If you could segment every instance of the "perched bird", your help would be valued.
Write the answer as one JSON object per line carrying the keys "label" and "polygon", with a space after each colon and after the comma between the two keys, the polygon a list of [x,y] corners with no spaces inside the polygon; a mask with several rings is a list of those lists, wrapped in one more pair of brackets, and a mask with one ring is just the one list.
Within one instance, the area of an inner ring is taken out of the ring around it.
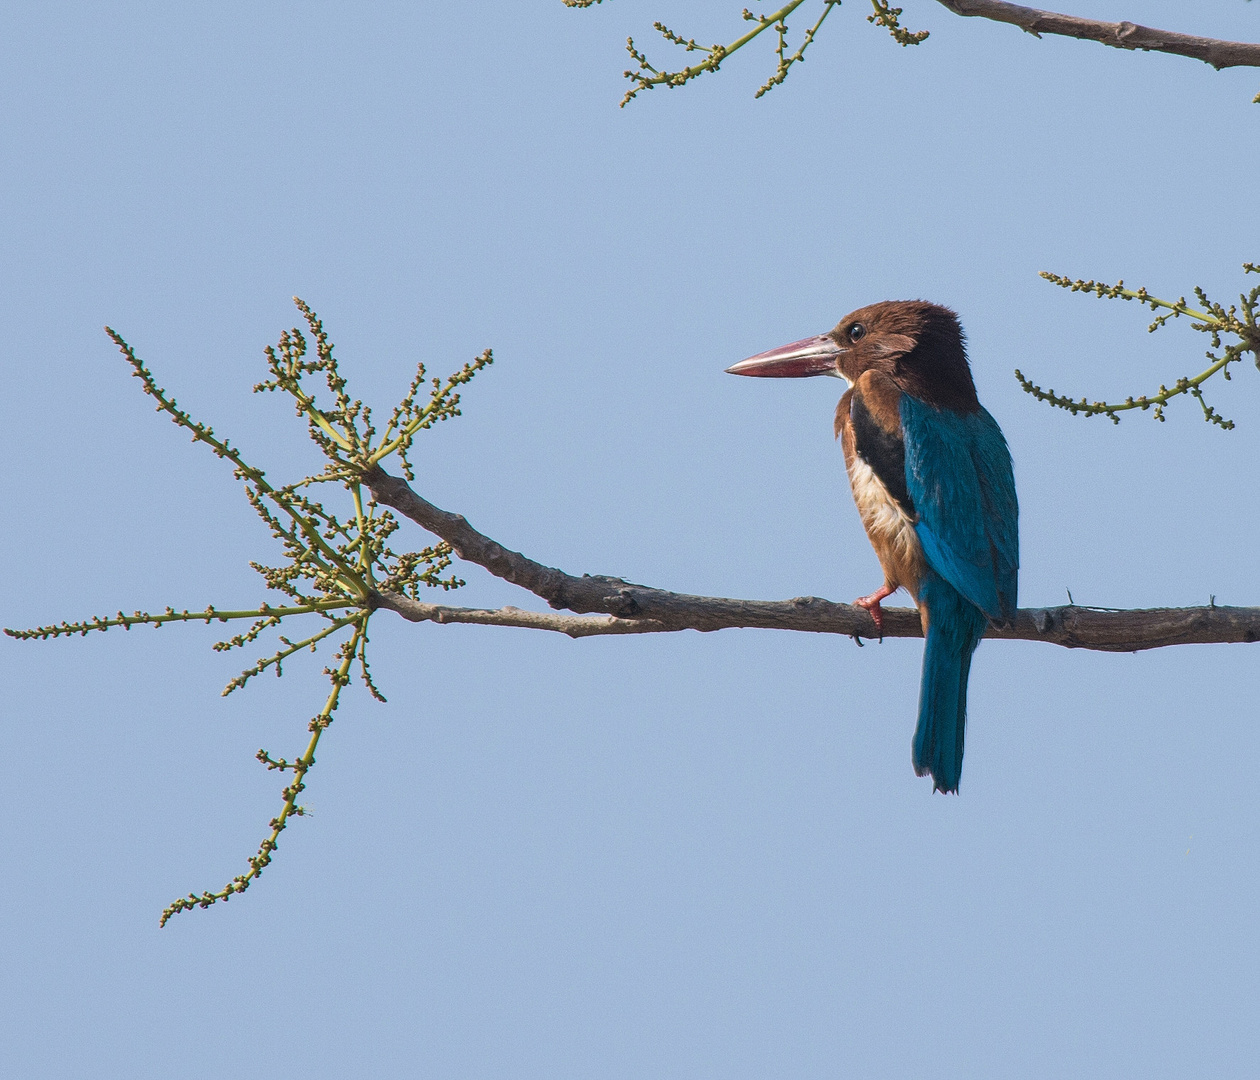
{"label": "perched bird", "polygon": [[919,300],[876,303],[848,314],[830,333],[791,343],[728,367],[729,373],[762,377],[838,376],[850,383],[836,410],[834,430],[840,441],[856,506],[885,575],[882,587],[854,602],[868,609],[882,631],[881,601],[901,587],[914,597],[926,636],[917,727],[913,741],[913,764],[917,775],[931,774],[936,791],[957,792],[963,759],[967,685],[972,655],[988,623],[1008,623],[1016,609],[1018,558],[1018,509],[1009,449],[998,425],[978,400],[957,315],[947,308]]}

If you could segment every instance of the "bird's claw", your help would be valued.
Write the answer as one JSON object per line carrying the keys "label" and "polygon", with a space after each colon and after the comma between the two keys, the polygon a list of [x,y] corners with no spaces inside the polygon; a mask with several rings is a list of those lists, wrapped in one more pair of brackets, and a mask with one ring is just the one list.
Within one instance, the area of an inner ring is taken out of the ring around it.
{"label": "bird's claw", "polygon": [[883,615],[881,607],[881,601],[896,591],[885,586],[870,594],[857,598],[854,602],[855,606],[859,606],[867,610],[871,616],[881,641],[883,634]]}

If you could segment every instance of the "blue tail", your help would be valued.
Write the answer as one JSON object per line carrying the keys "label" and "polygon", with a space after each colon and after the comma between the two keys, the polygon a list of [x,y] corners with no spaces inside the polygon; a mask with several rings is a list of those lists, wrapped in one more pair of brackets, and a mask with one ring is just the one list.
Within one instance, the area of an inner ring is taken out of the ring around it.
{"label": "blue tail", "polygon": [[928,626],[923,663],[918,722],[913,741],[913,765],[917,775],[932,774],[935,789],[946,793],[958,791],[963,758],[968,678],[972,655],[988,624],[985,615],[935,572],[929,569],[920,584],[918,600],[928,611]]}

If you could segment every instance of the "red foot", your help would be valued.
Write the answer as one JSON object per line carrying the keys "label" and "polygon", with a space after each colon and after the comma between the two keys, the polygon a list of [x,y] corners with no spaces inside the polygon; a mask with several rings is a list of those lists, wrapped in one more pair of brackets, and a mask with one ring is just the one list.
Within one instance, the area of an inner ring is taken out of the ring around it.
{"label": "red foot", "polygon": [[882,641],[883,624],[882,611],[880,605],[881,601],[896,592],[895,588],[885,584],[869,595],[857,598],[853,603],[857,606],[863,607],[869,611]]}

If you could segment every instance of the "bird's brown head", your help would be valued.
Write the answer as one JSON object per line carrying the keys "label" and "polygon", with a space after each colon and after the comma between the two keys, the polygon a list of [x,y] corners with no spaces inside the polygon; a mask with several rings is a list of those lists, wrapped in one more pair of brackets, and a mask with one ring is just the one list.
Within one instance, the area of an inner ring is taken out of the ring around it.
{"label": "bird's brown head", "polygon": [[966,355],[962,330],[956,314],[948,308],[923,301],[885,301],[861,308],[844,317],[829,333],[802,340],[750,358],[726,369],[729,373],[761,377],[801,377],[832,374],[853,383],[865,372],[873,369],[887,375],[902,391],[933,405],[968,414],[980,408]]}

